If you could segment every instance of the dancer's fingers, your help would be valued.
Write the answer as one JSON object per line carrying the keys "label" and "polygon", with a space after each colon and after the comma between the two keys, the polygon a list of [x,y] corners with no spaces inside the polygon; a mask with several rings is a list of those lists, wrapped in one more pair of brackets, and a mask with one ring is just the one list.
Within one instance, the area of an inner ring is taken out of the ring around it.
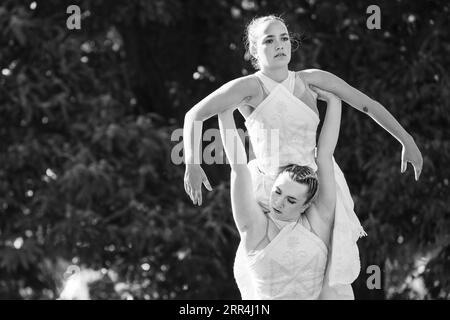
{"label": "dancer's fingers", "polygon": [[204,177],[203,183],[205,186],[205,187],[208,191],[212,191],[212,187],[211,187],[210,183],[206,177]]}
{"label": "dancer's fingers", "polygon": [[190,196],[191,196],[191,200],[195,206],[195,191],[192,187],[191,189]]}
{"label": "dancer's fingers", "polygon": [[310,86],[311,90],[315,92],[320,95],[320,94],[324,93],[324,90],[321,89],[315,86],[311,85]]}
{"label": "dancer's fingers", "polygon": [[185,182],[184,183],[184,187],[186,194],[190,195],[189,194],[188,184]]}
{"label": "dancer's fingers", "polygon": [[419,162],[418,171],[418,178],[420,178],[422,170],[423,170],[423,158],[420,158]]}
{"label": "dancer's fingers", "polygon": [[324,100],[322,93],[320,89],[314,86],[310,85],[311,90],[315,93],[317,94],[317,98],[320,100],[321,100],[325,101]]}
{"label": "dancer's fingers", "polygon": [[197,203],[200,207],[202,203],[202,193],[201,188],[198,192],[197,197]]}
{"label": "dancer's fingers", "polygon": [[416,164],[415,165],[413,164],[415,175],[415,180],[418,181],[420,177],[421,171],[421,166],[420,166]]}
{"label": "dancer's fingers", "polygon": [[401,165],[401,173],[404,173],[406,171],[407,167],[407,162],[406,160],[402,160]]}
{"label": "dancer's fingers", "polygon": [[[206,172],[202,172],[202,182],[205,186],[207,190],[212,191],[212,188],[208,179],[205,173]],[[200,192],[201,190],[201,184],[200,186]]]}
{"label": "dancer's fingers", "polygon": [[420,156],[417,162],[417,166],[419,173],[421,173],[423,168],[423,158],[421,157]]}
{"label": "dancer's fingers", "polygon": [[189,196],[190,194],[189,185],[185,182],[184,181],[184,186],[186,194]]}
{"label": "dancer's fingers", "polygon": [[201,189],[198,194],[198,206],[201,206],[202,204],[202,194]]}
{"label": "dancer's fingers", "polygon": [[194,197],[192,188],[188,185],[188,193],[190,198],[193,203],[194,201]]}
{"label": "dancer's fingers", "polygon": [[193,204],[201,205],[201,200],[202,202],[201,195],[201,190],[199,191],[195,191],[195,203]]}
{"label": "dancer's fingers", "polygon": [[319,99],[324,101],[328,101],[328,100],[333,98],[337,98],[337,96],[331,92],[327,91],[324,90],[317,87],[313,86],[310,85],[310,88],[317,94]]}

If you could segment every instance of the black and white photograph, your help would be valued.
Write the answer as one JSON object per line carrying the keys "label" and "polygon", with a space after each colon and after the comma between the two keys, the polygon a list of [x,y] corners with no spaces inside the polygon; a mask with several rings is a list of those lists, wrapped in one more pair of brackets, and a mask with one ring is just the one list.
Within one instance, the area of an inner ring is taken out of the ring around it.
{"label": "black and white photograph", "polygon": [[[270,316],[270,302],[277,300],[450,300],[450,3],[444,0],[396,1],[268,0],[0,0],[0,300],[179,300],[175,315],[201,317]],[[218,309],[204,301],[232,301]]]}

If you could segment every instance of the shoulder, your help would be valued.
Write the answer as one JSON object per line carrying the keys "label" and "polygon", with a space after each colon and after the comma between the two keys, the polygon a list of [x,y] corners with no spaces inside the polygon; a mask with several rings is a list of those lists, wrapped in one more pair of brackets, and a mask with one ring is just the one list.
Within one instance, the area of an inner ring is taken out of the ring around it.
{"label": "shoulder", "polygon": [[305,70],[296,71],[296,76],[298,76],[307,81],[323,79],[325,77],[332,75],[331,73],[320,69],[303,69]]}
{"label": "shoulder", "polygon": [[340,87],[344,82],[342,79],[330,72],[318,69],[307,69],[295,72],[307,83],[321,88],[327,90],[331,90]]}

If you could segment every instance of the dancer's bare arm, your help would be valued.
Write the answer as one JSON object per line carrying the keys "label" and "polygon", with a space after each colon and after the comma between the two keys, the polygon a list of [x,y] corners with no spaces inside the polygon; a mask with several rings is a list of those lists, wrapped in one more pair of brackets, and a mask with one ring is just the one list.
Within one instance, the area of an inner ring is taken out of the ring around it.
{"label": "dancer's bare arm", "polygon": [[372,99],[333,74],[322,70],[314,69],[300,71],[299,73],[306,81],[309,84],[322,89],[333,93],[356,109],[367,114],[401,143],[402,147],[401,172],[403,173],[407,168],[407,161],[413,165],[416,180],[418,180],[422,171],[423,161],[421,153],[412,137],[400,124],[392,115],[389,111],[378,102]]}
{"label": "dancer's bare arm", "polygon": [[264,230],[267,222],[261,210],[257,204],[253,190],[252,179],[247,163],[247,158],[244,146],[237,132],[233,116],[233,109],[230,109],[218,115],[220,132],[227,158],[231,167],[230,190],[231,188],[231,201],[234,220],[241,235],[254,232],[252,231]]}
{"label": "dancer's bare arm", "polygon": [[201,141],[203,121],[217,114],[237,105],[245,99],[257,93],[257,83],[248,76],[233,80],[224,85],[206,97],[189,110],[185,116],[183,132],[183,139],[185,160],[186,168],[184,180],[185,190],[190,197],[194,204],[202,205],[202,195],[201,190],[202,182],[210,191],[212,190],[208,180],[204,172],[200,166],[201,160]]}
{"label": "dancer's bare arm", "polygon": [[331,93],[315,88],[314,90],[318,93],[320,98],[324,99],[327,103],[326,114],[319,138],[317,148],[317,158],[319,187],[317,197],[314,203],[315,204],[327,227],[331,227],[334,219],[334,215],[336,204],[336,186],[334,169],[333,156],[338,139],[340,126],[341,114],[341,101],[338,97]]}

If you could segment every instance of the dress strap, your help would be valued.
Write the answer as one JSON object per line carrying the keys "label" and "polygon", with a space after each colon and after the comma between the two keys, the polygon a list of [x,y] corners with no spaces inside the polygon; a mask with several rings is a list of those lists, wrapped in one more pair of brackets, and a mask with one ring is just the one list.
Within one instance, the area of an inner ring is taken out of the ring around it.
{"label": "dress strap", "polygon": [[265,235],[258,243],[254,248],[249,254],[250,256],[254,254],[255,254],[254,249],[255,251],[266,238],[269,242],[270,244],[270,239],[268,233],[269,228],[269,224],[270,222],[268,217],[265,218],[267,218],[266,221],[267,222],[266,226],[266,230]]}
{"label": "dress strap", "polygon": [[307,230],[312,231],[312,228],[305,214],[302,214],[301,217],[301,223]]}
{"label": "dress strap", "polygon": [[315,100],[317,100],[318,96],[316,92],[315,92],[308,86],[306,84],[302,77],[297,73],[295,73],[296,75],[295,79],[296,78],[298,77],[299,80],[302,85],[303,90],[302,93],[306,90],[310,92],[314,99]]}
{"label": "dress strap", "polygon": [[269,218],[266,219],[267,222],[266,227],[265,238],[266,236],[268,240],[269,239],[270,242],[270,239],[268,234],[270,221],[269,222]]}
{"label": "dress strap", "polygon": [[266,87],[264,83],[261,79],[260,77],[256,77],[256,78],[260,85],[262,89],[263,93],[263,100],[265,100],[270,93],[268,89]]}
{"label": "dress strap", "polygon": [[295,83],[296,79],[296,73],[292,71],[288,71],[288,77],[286,85],[285,85],[287,89],[288,89],[291,94],[294,94]]}
{"label": "dress strap", "polygon": [[[273,91],[280,83],[277,82],[272,79],[264,74],[260,71],[257,71],[255,74],[260,81],[262,82],[269,93]],[[286,78],[285,82],[287,80]]]}
{"label": "dress strap", "polygon": [[294,78],[296,82],[297,78],[299,81],[298,81],[300,85],[301,89],[301,92],[298,93],[298,96],[302,96],[306,89],[306,86],[303,80],[297,72],[294,72],[295,74]]}

